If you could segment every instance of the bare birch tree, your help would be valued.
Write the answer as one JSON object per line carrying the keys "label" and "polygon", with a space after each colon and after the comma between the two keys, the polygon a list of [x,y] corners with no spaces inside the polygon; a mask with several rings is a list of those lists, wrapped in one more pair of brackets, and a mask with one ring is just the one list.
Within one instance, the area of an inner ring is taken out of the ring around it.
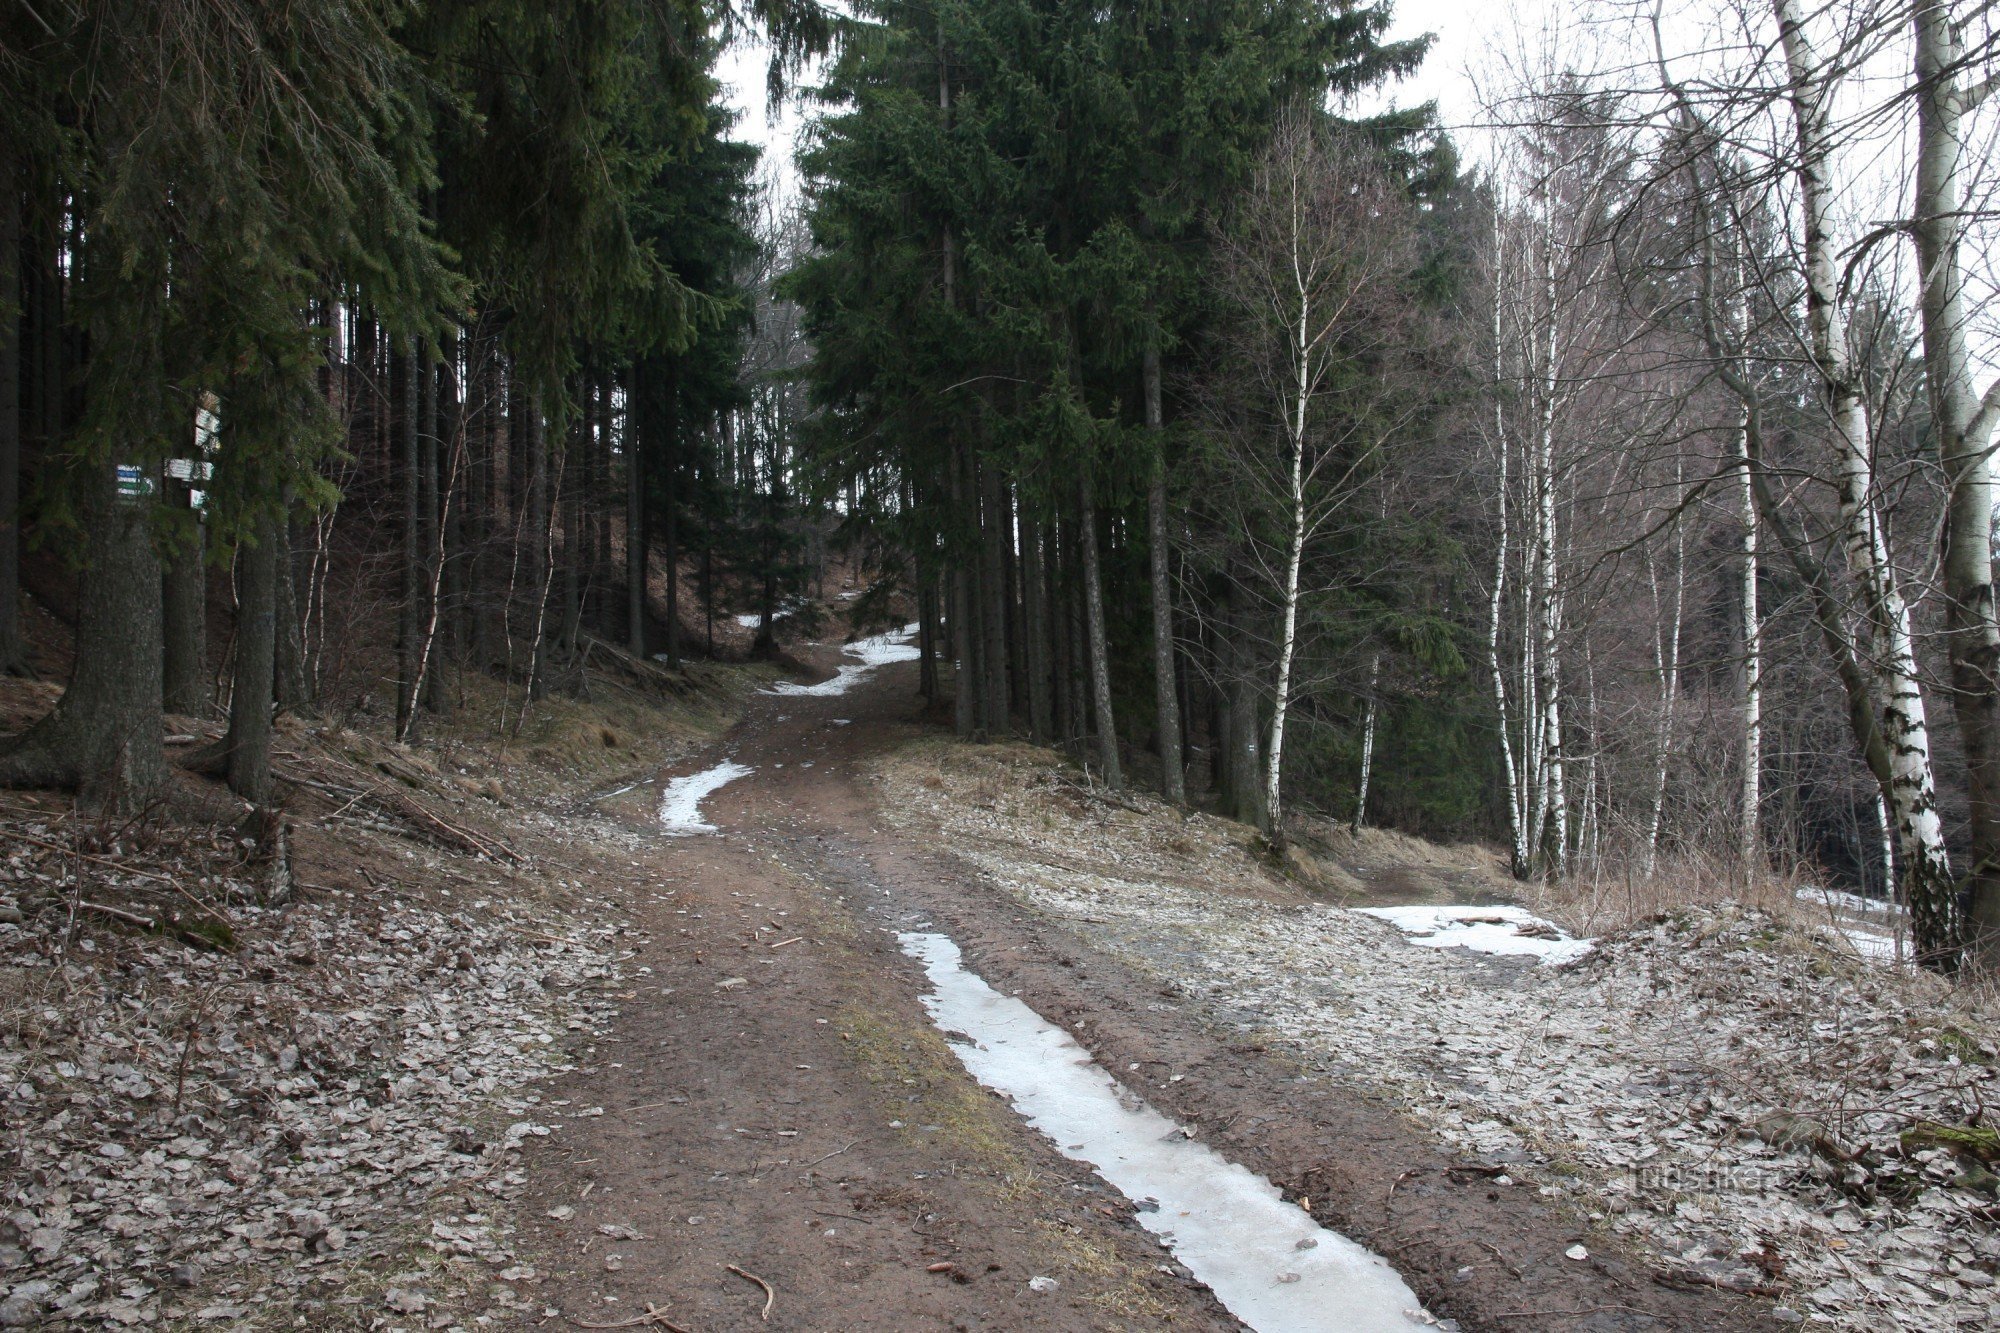
{"label": "bare birch tree", "polygon": [[1238,362],[1248,376],[1250,401],[1223,432],[1246,495],[1270,522],[1250,525],[1253,551],[1277,621],[1272,712],[1262,761],[1266,816],[1275,836],[1282,837],[1282,770],[1300,629],[1301,573],[1309,546],[1349,501],[1388,428],[1384,413],[1409,302],[1403,284],[1414,263],[1411,206],[1363,141],[1342,137],[1310,112],[1297,112],[1282,121],[1221,246],[1217,286],[1238,317]]}

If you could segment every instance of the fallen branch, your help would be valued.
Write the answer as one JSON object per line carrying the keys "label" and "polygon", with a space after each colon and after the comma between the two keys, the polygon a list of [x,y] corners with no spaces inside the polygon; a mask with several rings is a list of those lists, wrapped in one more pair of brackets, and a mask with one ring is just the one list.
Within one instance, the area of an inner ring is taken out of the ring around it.
{"label": "fallen branch", "polygon": [[801,1169],[805,1169],[819,1164],[835,1156],[843,1154],[857,1144],[859,1140],[853,1140],[841,1147],[803,1164]]}
{"label": "fallen branch", "polygon": [[568,1317],[569,1322],[581,1328],[595,1330],[608,1330],[651,1326],[667,1330],[671,1333],[690,1333],[685,1329],[669,1321],[663,1312],[649,1302],[645,1314],[617,1322],[591,1322],[578,1319],[573,1316]]}
{"label": "fallen branch", "polygon": [[392,786],[377,784],[357,790],[274,767],[274,775],[280,780],[348,800],[342,811],[361,799],[366,799],[389,814],[413,824],[436,840],[457,850],[518,864],[525,859],[499,841],[489,841],[443,818],[414,797]]}
{"label": "fallen branch", "polygon": [[728,1264],[728,1270],[761,1287],[767,1296],[761,1314],[761,1319],[767,1322],[775,1303],[775,1289],[763,1279],[733,1264]]}
{"label": "fallen branch", "polygon": [[158,923],[153,919],[112,906],[83,899],[79,904],[82,909],[103,914],[150,931],[158,929]]}
{"label": "fallen branch", "polygon": [[226,927],[233,928],[233,923],[210,907],[192,896],[171,877],[130,867],[111,859],[93,855],[11,829],[0,829],[0,836],[15,838],[76,859],[116,870],[131,877],[161,882],[185,899],[194,907]]}

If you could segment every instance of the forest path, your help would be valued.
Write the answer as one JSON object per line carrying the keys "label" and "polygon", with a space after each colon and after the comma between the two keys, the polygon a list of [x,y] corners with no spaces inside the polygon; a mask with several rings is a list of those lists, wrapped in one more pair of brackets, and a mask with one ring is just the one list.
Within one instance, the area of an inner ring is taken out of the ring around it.
{"label": "forest path", "polygon": [[[1391,1259],[1434,1314],[1471,1329],[1762,1328],[1758,1304],[1712,1292],[1669,1291],[1617,1256],[1564,1260],[1578,1226],[1523,1189],[1494,1189],[1380,1103],[1299,1071],[1232,1034],[1208,1030],[1168,994],[1085,944],[1060,921],[1024,910],[942,846],[926,846],[883,827],[869,773],[878,757],[918,736],[913,665],[879,667],[837,694],[763,694],[712,753],[662,775],[662,783],[732,763],[745,769],[702,799],[698,816],[715,831],[673,837],[659,824],[661,786],[639,786],[599,807],[657,835],[648,866],[672,891],[630,906],[644,936],[617,1026],[544,1103],[569,1118],[529,1156],[519,1250],[547,1275],[539,1297],[588,1327],[637,1317],[652,1301],[673,1325],[698,1333],[729,1329],[1227,1329],[1238,1323],[1135,1221],[1132,1203],[1057,1150],[965,1072],[923,1011],[926,977],[895,936],[918,925],[948,933],[974,971],[1072,1033],[1108,1070],[1225,1155],[1278,1182],[1321,1220]],[[1325,1328],[1365,1333],[1330,1310]]]}

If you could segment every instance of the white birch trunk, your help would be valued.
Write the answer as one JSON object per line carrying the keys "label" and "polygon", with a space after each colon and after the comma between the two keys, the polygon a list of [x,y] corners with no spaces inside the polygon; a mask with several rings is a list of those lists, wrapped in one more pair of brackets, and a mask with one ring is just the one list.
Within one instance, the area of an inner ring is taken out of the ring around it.
{"label": "white birch trunk", "polygon": [[1518,770],[1511,736],[1507,691],[1500,656],[1501,625],[1510,552],[1509,467],[1510,462],[1503,389],[1505,383],[1504,342],[1501,305],[1504,276],[1504,244],[1500,210],[1496,204],[1493,222],[1493,281],[1492,304],[1494,436],[1499,466],[1497,497],[1497,537],[1487,634],[1487,655],[1496,709],[1497,727],[1506,786],[1512,873],[1519,879],[1528,873],[1524,785]]}
{"label": "white birch trunk", "polygon": [[[1291,527],[1282,605],[1283,613],[1275,702],[1266,757],[1266,803],[1268,820],[1275,836],[1282,837],[1281,774],[1292,664],[1296,640],[1299,576],[1306,533],[1305,462],[1307,411],[1313,384],[1310,287],[1299,250],[1302,239],[1300,221],[1295,203],[1292,231],[1294,284],[1298,300],[1296,329],[1296,381],[1291,387],[1294,396],[1289,417],[1291,456],[1290,483]],[[1297,200],[1298,186],[1295,180],[1293,198]]]}
{"label": "white birch trunk", "polygon": [[1740,854],[1747,874],[1755,874],[1763,865],[1761,825],[1761,621],[1758,598],[1758,519],[1749,449],[1748,409],[1744,408],[1738,429],[1738,444],[1741,463],[1739,497],[1742,524],[1740,602],[1741,631],[1743,642],[1743,686],[1742,709],[1743,743],[1740,807]]}
{"label": "white birch trunk", "polygon": [[1829,116],[1834,81],[1804,29],[1803,0],[1774,0],[1789,77],[1789,97],[1797,132],[1808,333],[1837,455],[1836,483],[1844,549],[1850,571],[1861,591],[1862,611],[1891,773],[1885,796],[1894,819],[1921,950],[1939,948],[1943,942],[1923,924],[1934,914],[1949,920],[1953,890],[1942,826],[1937,806],[1926,715],[1917,672],[1908,609],[1894,575],[1876,509],[1865,406],[1848,347],[1844,314],[1839,303],[1840,253],[1833,227],[1833,129]]}
{"label": "white birch trunk", "polygon": [[1539,800],[1550,824],[1545,830],[1537,819],[1538,850],[1545,845],[1538,839],[1545,833],[1554,857],[1553,872],[1560,877],[1568,872],[1569,814],[1565,789],[1562,690],[1559,653],[1561,586],[1558,578],[1554,433],[1560,352],[1557,328],[1557,286],[1552,191],[1544,206],[1543,273],[1548,325],[1535,475],[1537,564],[1537,670],[1540,711],[1539,734],[1543,788]]}
{"label": "white birch trunk", "polygon": [[[1967,89],[1962,79],[1968,56],[1946,0],[1913,0],[1918,117],[1918,146],[1913,234],[1920,263],[1920,313],[1931,416],[1949,491],[1942,561],[1952,698],[1965,756],[1972,860],[1968,920],[1959,921],[1955,898],[1931,907],[1929,929],[1913,915],[1922,946],[1932,953],[1965,943],[1982,971],[2000,971],[2000,680],[2000,617],[1996,617],[1991,534],[1995,494],[1989,443],[2000,408],[2000,380],[1981,398],[1976,389],[1966,330],[1965,278],[1960,250],[1963,218],[1974,201],[1961,200],[1964,118],[1992,88]],[[1923,938],[1943,931],[1945,941]]]}
{"label": "white birch trunk", "polygon": [[[1680,684],[1681,627],[1685,606],[1685,527],[1677,522],[1675,526],[1675,555],[1674,582],[1669,605],[1662,607],[1657,578],[1649,555],[1648,566],[1655,610],[1655,663],[1660,695],[1660,702],[1653,789],[1643,867],[1643,877],[1650,879],[1655,873],[1667,791],[1670,764],[1676,733],[1676,715]],[[1677,496],[1681,479],[1677,477]]]}
{"label": "white birch trunk", "polygon": [[1371,774],[1378,710],[1378,695],[1380,656],[1379,652],[1372,657],[1365,715],[1356,806],[1352,829],[1357,833],[1364,827]]}

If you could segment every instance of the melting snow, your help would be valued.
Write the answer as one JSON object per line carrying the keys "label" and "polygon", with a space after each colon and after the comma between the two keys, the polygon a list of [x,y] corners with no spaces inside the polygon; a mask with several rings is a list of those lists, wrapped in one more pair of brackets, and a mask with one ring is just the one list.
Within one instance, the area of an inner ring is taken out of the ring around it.
{"label": "melting snow", "polygon": [[1811,885],[1796,889],[1795,895],[1798,900],[1822,905],[1859,916],[1882,916],[1901,915],[1901,906],[1885,899],[1868,897],[1841,890]]}
{"label": "melting snow", "polygon": [[1570,937],[1556,926],[1514,905],[1462,906],[1410,905],[1359,909],[1360,913],[1388,921],[1409,937],[1412,944],[1440,948],[1460,947],[1492,955],[1525,955],[1537,957],[1542,964],[1558,964],[1574,960],[1591,951],[1595,941]]}
{"label": "melting snow", "polygon": [[704,771],[672,780],[663,791],[659,814],[660,822],[668,833],[676,835],[714,832],[716,827],[701,820],[700,803],[724,784],[754,772],[752,768],[728,760]]}
{"label": "melting snow", "polygon": [[922,961],[935,991],[923,1001],[937,1027],[955,1037],[951,1048],[979,1082],[1000,1092],[1069,1159],[1085,1162],[1131,1200],[1157,1203],[1136,1220],[1159,1236],[1238,1319],[1259,1333],[1323,1330],[1334,1313],[1347,1333],[1413,1329],[1430,1323],[1414,1294],[1386,1261],[1346,1237],[1319,1227],[1303,1210],[1284,1202],[1277,1187],[1198,1142],[1110,1077],[1069,1034],[963,968],[958,946],[941,933],[908,932],[898,935],[905,952]]}
{"label": "melting snow", "polygon": [[844,652],[859,661],[841,665],[833,678],[813,685],[782,681],[771,686],[769,692],[786,695],[833,696],[843,695],[879,667],[893,663],[917,660],[921,654],[919,649],[907,642],[919,632],[920,626],[912,623],[901,630],[858,640],[845,646]]}

